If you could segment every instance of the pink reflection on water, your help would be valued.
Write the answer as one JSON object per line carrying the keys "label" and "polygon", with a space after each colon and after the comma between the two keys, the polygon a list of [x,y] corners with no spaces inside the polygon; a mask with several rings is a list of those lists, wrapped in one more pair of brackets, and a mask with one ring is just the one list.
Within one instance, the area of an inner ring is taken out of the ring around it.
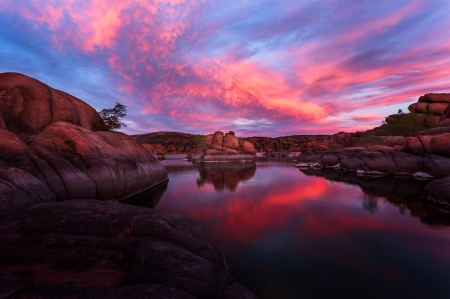
{"label": "pink reflection on water", "polygon": [[[332,295],[336,298],[343,298],[343,294],[365,294],[369,289],[371,293],[367,298],[391,297],[432,294],[444,294],[448,288],[440,282],[450,277],[447,270],[450,265],[450,228],[443,222],[431,222],[433,229],[422,223],[425,214],[432,218],[432,211],[419,200],[408,200],[396,191],[411,188],[411,183],[392,179],[367,180],[350,177],[348,182],[337,173],[327,174],[328,180],[314,172],[301,173],[290,164],[258,163],[252,176],[243,176],[239,170],[213,167],[206,172],[197,167],[180,175],[169,172],[170,182],[166,192],[155,209],[183,213],[199,221],[205,230],[226,254],[230,269],[245,284],[258,294],[259,298],[272,298],[277,292],[296,289],[302,280],[301,290],[292,292],[291,298],[309,293],[327,298]],[[224,172],[234,174],[235,190],[220,187],[208,174],[225,179]],[[198,178],[205,183],[198,187]],[[441,277],[434,280],[430,273]],[[328,290],[322,287],[326,281]],[[361,187],[369,193],[362,192]]]}

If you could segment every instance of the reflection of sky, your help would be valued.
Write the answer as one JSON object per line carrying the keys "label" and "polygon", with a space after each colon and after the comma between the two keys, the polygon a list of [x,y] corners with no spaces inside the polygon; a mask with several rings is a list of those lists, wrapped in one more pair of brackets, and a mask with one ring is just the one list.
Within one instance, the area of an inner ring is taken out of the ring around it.
{"label": "reflection of sky", "polygon": [[239,183],[235,192],[217,192],[211,184],[198,188],[196,183],[199,173],[194,169],[177,177],[175,167],[169,171],[170,182],[167,190],[155,210],[179,212],[190,216],[199,221],[207,232],[219,245],[225,253],[232,273],[237,279],[251,288],[262,298],[274,298],[273,294],[283,289],[287,298],[295,298],[300,294],[314,298],[325,297],[342,298],[352,290],[358,296],[368,298],[423,298],[436,294],[439,299],[444,294],[450,294],[449,278],[450,253],[450,229],[446,227],[428,227],[407,212],[402,215],[397,207],[382,198],[378,198],[376,210],[369,211],[363,208],[363,194],[358,187],[330,181],[320,177],[306,176],[290,164],[280,164],[259,162],[254,178]]}
{"label": "reflection of sky", "polygon": [[233,130],[245,136],[266,135],[271,136],[363,130],[379,125],[383,117],[404,109],[425,92],[448,92],[449,72],[450,2],[446,0],[374,1],[341,0],[307,1],[216,1],[194,0],[161,1],[151,0],[96,1],[82,0],[48,1],[41,0],[1,0],[0,8],[0,72],[13,71],[24,73],[85,100],[97,109],[112,107],[117,100],[129,107],[126,133],[145,133],[151,131],[180,131],[205,134],[220,130]]}

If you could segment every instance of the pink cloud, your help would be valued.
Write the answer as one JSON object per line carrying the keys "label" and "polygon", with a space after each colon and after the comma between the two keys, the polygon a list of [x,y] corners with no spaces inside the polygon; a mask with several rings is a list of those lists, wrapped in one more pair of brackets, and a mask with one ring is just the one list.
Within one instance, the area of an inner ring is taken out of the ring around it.
{"label": "pink cloud", "polygon": [[[410,102],[425,92],[443,92],[448,88],[450,42],[442,38],[450,29],[450,24],[441,18],[437,24],[423,20],[433,15],[433,5],[415,1],[402,5],[385,2],[386,6],[355,2],[345,6],[336,1],[323,8],[320,3],[289,7],[281,3],[269,2],[271,10],[262,10],[259,4],[242,3],[228,6],[219,2],[185,0],[163,1],[125,0],[45,1],[30,0],[19,3],[9,0],[0,2],[0,12],[19,15],[33,24],[35,30],[45,29],[49,36],[41,36],[60,52],[71,51],[91,57],[93,63],[107,67],[116,82],[114,88],[127,94],[118,100],[133,105],[145,115],[165,115],[181,126],[188,124],[200,128],[213,128],[216,122],[233,129],[235,119],[268,120],[279,133],[319,132],[330,133],[350,128],[343,121],[327,120],[328,116],[338,117],[344,113],[354,112],[353,120],[360,122],[375,121],[377,116],[361,116],[361,110]],[[262,15],[253,14],[248,11],[258,11]],[[329,15],[329,9],[337,12],[333,15]],[[361,124],[356,129],[368,127]],[[254,132],[258,129],[245,129]]]}

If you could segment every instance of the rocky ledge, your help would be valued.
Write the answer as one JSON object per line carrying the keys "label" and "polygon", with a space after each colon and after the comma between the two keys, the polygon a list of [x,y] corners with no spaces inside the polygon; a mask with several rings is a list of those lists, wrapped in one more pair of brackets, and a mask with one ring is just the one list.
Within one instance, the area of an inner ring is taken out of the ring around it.
{"label": "rocky ledge", "polygon": [[223,255],[197,223],[188,217],[173,213],[160,213],[148,208],[136,207],[114,202],[107,202],[95,200],[60,201],[59,202],[35,204],[11,216],[0,218],[0,298],[7,298],[167,298],[222,298],[256,298],[248,289],[237,283],[229,274]]}
{"label": "rocky ledge", "polygon": [[224,134],[220,131],[217,131],[213,134],[205,135],[204,140],[200,140],[200,145],[197,153],[191,156],[191,162],[221,162],[244,161],[254,161],[256,158],[256,151],[253,144],[241,138],[237,138],[234,132],[230,131],[229,133]]}

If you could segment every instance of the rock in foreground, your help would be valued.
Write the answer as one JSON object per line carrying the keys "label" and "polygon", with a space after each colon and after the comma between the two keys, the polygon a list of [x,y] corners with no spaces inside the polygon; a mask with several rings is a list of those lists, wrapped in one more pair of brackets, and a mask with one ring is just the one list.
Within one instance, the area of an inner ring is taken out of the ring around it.
{"label": "rock in foreground", "polygon": [[84,298],[256,298],[248,289],[237,283],[229,274],[223,257],[219,250],[196,222],[185,216],[169,213],[159,213],[150,209],[125,205],[120,203],[91,200],[79,200],[36,204],[12,216],[0,219],[0,295],[9,298],[54,298],[59,297]]}
{"label": "rock in foreground", "polygon": [[91,131],[104,123],[96,111],[83,101],[61,91],[56,90],[36,80],[21,74],[13,73],[0,73],[0,216],[9,215],[34,203],[73,199],[125,199],[168,180],[167,173],[163,166],[149,153],[127,135],[116,132]]}

